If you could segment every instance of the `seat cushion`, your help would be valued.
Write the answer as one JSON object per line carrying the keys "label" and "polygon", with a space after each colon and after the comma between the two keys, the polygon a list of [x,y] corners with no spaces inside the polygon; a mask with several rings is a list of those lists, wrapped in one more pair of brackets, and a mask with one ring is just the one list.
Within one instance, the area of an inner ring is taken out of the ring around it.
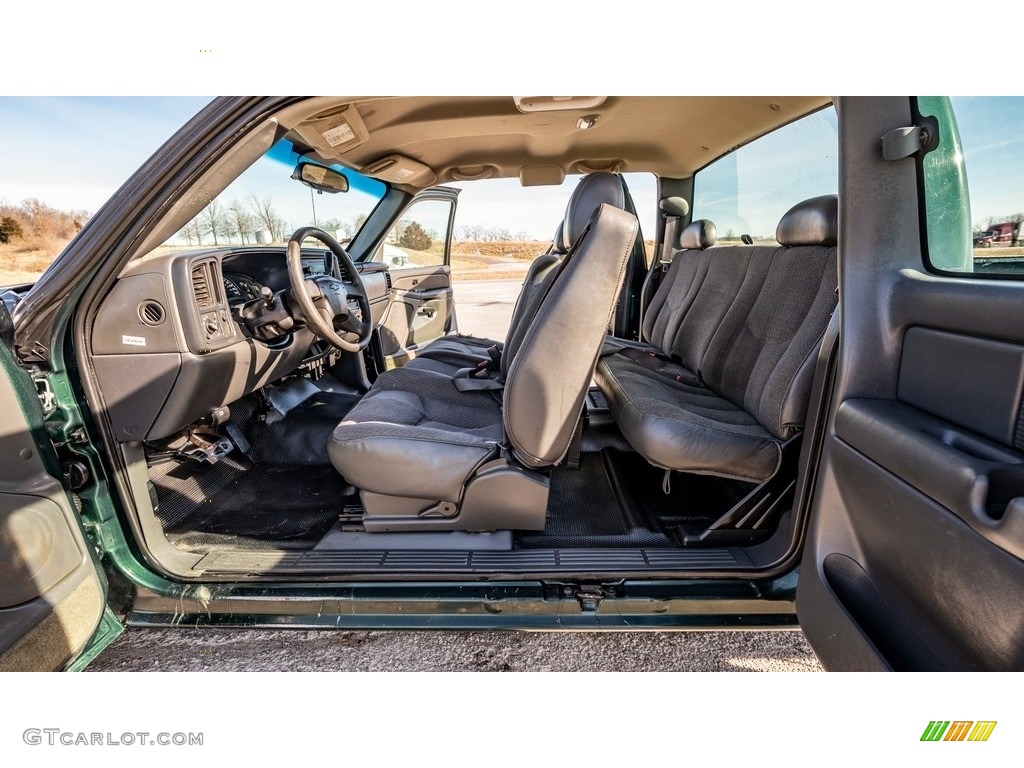
{"label": "seat cushion", "polygon": [[455,334],[434,340],[419,354],[403,367],[431,371],[451,376],[460,369],[469,367],[474,369],[479,363],[491,361],[489,348],[502,348],[502,342],[466,335]]}
{"label": "seat cushion", "polygon": [[464,483],[477,466],[493,455],[504,438],[500,405],[489,392],[459,392],[448,376],[428,371],[403,368],[381,374],[372,389],[335,429],[328,443],[328,454],[336,469],[351,483],[362,490],[389,495],[458,502]]}
{"label": "seat cushion", "polygon": [[659,371],[646,367],[643,363],[616,355],[603,360],[597,371],[597,380],[608,401],[612,415],[624,436],[634,448],[654,465],[676,470],[757,482],[769,478],[777,471],[781,458],[780,442],[744,410],[693,380],[684,378],[685,368],[669,362]]}
{"label": "seat cushion", "polygon": [[598,368],[610,366],[614,368],[626,361],[649,371],[660,374],[676,381],[696,385],[701,384],[698,374],[677,361],[670,359],[658,347],[640,342],[629,342],[624,344],[622,340],[608,338],[605,343]]}

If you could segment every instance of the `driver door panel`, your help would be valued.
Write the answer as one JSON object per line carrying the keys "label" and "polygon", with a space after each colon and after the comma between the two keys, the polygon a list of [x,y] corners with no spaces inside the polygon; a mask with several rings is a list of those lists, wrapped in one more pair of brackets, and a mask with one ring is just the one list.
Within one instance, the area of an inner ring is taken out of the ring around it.
{"label": "driver door panel", "polygon": [[455,330],[454,307],[454,297],[449,266],[404,269],[392,275],[392,298],[380,329],[382,350],[389,368],[402,364],[415,356],[416,350],[430,342]]}
{"label": "driver door panel", "polygon": [[379,329],[380,345],[386,369],[395,368],[413,359],[418,351],[432,341],[457,330],[451,269],[452,234],[459,190],[445,187],[435,187],[418,193],[404,209],[374,253],[372,261],[387,265],[391,288],[389,303]]}
{"label": "driver door panel", "polygon": [[[64,487],[53,476],[55,458],[41,456],[38,436],[43,433],[43,414],[36,401],[35,387],[25,372],[18,368],[6,346],[0,345],[0,553],[0,671],[39,671],[65,668],[85,649],[103,617],[107,589]],[[4,305],[0,302],[0,328],[10,322]]]}

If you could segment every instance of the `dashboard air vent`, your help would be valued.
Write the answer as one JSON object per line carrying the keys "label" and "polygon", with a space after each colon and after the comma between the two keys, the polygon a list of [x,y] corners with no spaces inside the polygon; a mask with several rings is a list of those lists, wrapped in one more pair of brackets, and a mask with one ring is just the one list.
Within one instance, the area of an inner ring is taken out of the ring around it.
{"label": "dashboard air vent", "polygon": [[196,303],[199,309],[209,308],[213,306],[214,302],[209,274],[209,263],[205,263],[194,266],[191,273],[192,285]]}
{"label": "dashboard air vent", "polygon": [[139,317],[144,324],[151,326],[158,326],[163,323],[166,315],[164,308],[161,304],[153,300],[146,300],[140,304],[138,309]]}
{"label": "dashboard air vent", "polygon": [[385,270],[384,275],[385,273],[385,279],[387,291],[390,292],[392,289],[392,278],[389,270]]}

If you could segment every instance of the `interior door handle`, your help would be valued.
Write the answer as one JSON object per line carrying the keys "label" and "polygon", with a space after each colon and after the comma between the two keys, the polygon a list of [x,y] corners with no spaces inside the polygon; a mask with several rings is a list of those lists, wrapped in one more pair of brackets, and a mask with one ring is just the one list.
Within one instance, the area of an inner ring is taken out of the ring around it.
{"label": "interior door handle", "polygon": [[436,309],[429,307],[423,307],[418,310],[416,314],[420,316],[424,316],[428,318],[432,318],[436,313]]}

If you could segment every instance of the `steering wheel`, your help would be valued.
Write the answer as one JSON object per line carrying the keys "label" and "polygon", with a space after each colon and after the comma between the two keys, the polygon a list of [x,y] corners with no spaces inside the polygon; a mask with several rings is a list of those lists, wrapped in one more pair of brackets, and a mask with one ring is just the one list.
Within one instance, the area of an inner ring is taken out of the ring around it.
{"label": "steering wheel", "polygon": [[[298,306],[301,318],[319,337],[340,350],[348,352],[360,352],[368,345],[372,332],[372,322],[369,302],[360,274],[348,253],[332,236],[315,227],[303,227],[292,234],[287,247],[287,265],[291,288],[290,294],[292,307]],[[301,256],[301,243],[308,238],[319,240],[334,254],[340,267],[351,280],[351,284],[344,283],[339,275],[329,274],[310,276],[304,275]],[[359,308],[359,317],[353,313],[349,305],[349,299],[355,299]],[[357,336],[355,341],[347,340],[347,333]]]}

